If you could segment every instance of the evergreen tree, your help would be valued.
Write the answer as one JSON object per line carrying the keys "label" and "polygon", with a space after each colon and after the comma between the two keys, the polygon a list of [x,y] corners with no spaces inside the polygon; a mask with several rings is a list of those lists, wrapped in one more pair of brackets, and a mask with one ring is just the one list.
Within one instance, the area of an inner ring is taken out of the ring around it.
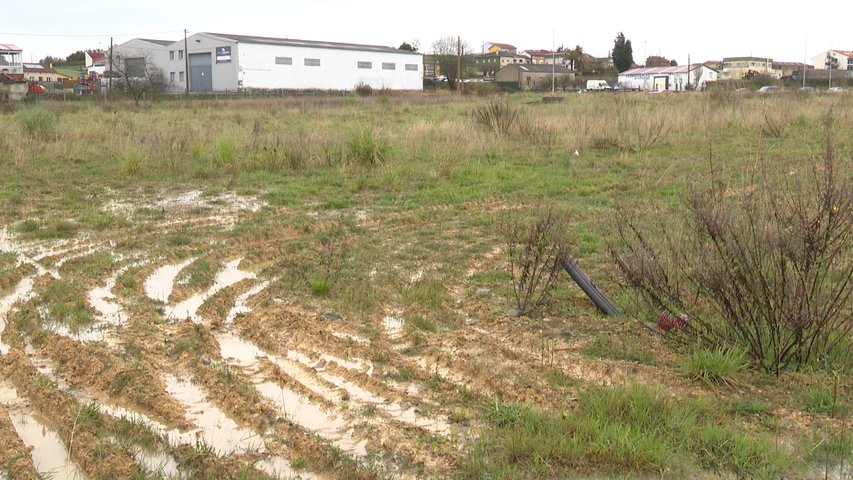
{"label": "evergreen tree", "polygon": [[633,64],[633,54],[631,42],[630,40],[626,40],[624,33],[620,32],[616,37],[612,54],[614,65],[619,73],[629,70]]}

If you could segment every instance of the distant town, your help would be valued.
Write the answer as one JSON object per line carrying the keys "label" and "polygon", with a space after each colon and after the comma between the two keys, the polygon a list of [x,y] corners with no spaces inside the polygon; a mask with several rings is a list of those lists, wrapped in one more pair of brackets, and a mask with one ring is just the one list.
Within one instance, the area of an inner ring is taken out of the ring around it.
{"label": "distant town", "polygon": [[179,39],[133,39],[106,49],[75,52],[65,58],[47,57],[36,63],[23,62],[26,49],[10,43],[0,43],[0,81],[4,86],[0,98],[11,98],[29,93],[71,92],[83,95],[115,91],[129,93],[245,92],[269,90],[401,90],[412,91],[446,88],[457,90],[466,88],[466,84],[488,84],[492,87],[472,86],[467,88],[556,91],[621,90],[660,92],[704,90],[714,82],[754,80],[767,85],[796,84],[804,88],[835,88],[844,89],[853,78],[853,51],[834,49],[815,52],[807,63],[751,55],[692,60],[682,65],[659,54],[636,60],[630,40],[619,32],[610,51],[600,57],[585,51],[582,46],[522,50],[509,43],[487,42],[474,49],[459,38],[441,38],[422,53],[416,43],[403,42],[399,47],[393,47],[203,32]]}

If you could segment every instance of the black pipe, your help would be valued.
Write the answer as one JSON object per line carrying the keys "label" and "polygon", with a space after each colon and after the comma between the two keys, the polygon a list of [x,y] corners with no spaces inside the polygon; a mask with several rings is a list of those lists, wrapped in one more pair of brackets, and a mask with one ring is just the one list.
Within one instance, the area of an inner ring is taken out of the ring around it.
{"label": "black pipe", "polygon": [[609,300],[592,282],[569,255],[564,255],[560,260],[562,266],[577,284],[599,309],[603,313],[610,316],[614,316],[619,315],[619,311]]}

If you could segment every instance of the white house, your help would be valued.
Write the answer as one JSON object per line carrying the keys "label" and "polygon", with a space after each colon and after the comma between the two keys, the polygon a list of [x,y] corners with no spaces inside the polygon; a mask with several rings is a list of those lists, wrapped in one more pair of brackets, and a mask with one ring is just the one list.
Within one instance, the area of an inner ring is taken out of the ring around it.
{"label": "white house", "polygon": [[638,89],[648,91],[682,91],[687,89],[688,82],[695,88],[702,89],[706,83],[718,80],[718,72],[701,63],[696,65],[686,66],[639,68],[629,70],[619,74],[618,83],[625,89]]}
{"label": "white house", "polygon": [[830,55],[834,60],[837,66],[834,70],[853,71],[853,51],[829,50],[812,57],[811,62],[815,69],[827,69],[826,62]]}
{"label": "white house", "polygon": [[[251,89],[290,89],[351,90],[362,83],[377,89],[408,90],[421,90],[423,85],[422,74],[423,63],[421,54],[389,47],[201,32],[180,40],[167,43],[162,49],[155,47],[156,54],[149,57],[156,68],[162,72],[170,91],[186,91],[187,82],[191,92],[232,91]],[[116,50],[124,50],[127,44],[123,44]],[[185,75],[188,71],[188,82]]]}
{"label": "white house", "polygon": [[84,57],[86,72],[93,72],[99,75],[103,75],[106,69],[106,53],[101,51],[86,51]]}
{"label": "white house", "polygon": [[[121,77],[123,71],[131,76],[142,77],[145,71],[151,74],[162,74],[164,79],[168,81],[168,75],[164,67],[169,59],[169,47],[175,42],[171,40],[141,39],[132,39],[113,48],[112,53],[108,52],[105,61],[108,70],[112,72],[119,72],[117,76]],[[181,57],[183,60],[183,50],[181,50]],[[183,78],[183,70],[180,77]]]}

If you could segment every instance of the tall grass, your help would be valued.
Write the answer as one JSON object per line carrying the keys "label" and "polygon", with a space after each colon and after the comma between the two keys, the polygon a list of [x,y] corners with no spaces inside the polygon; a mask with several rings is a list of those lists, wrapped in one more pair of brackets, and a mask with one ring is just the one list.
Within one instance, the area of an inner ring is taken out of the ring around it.
{"label": "tall grass", "polygon": [[728,422],[715,405],[701,399],[676,399],[660,388],[641,385],[611,388],[594,388],[580,394],[578,410],[569,413],[539,412],[526,405],[495,403],[486,408],[485,417],[490,426],[468,451],[460,466],[461,478],[571,478],[573,472],[597,471],[624,474],[629,472],[662,474],[668,478],[681,478],[702,467],[731,473],[743,478],[774,478],[786,471],[793,462],[786,453],[776,448],[768,435],[741,429],[733,422]]}

